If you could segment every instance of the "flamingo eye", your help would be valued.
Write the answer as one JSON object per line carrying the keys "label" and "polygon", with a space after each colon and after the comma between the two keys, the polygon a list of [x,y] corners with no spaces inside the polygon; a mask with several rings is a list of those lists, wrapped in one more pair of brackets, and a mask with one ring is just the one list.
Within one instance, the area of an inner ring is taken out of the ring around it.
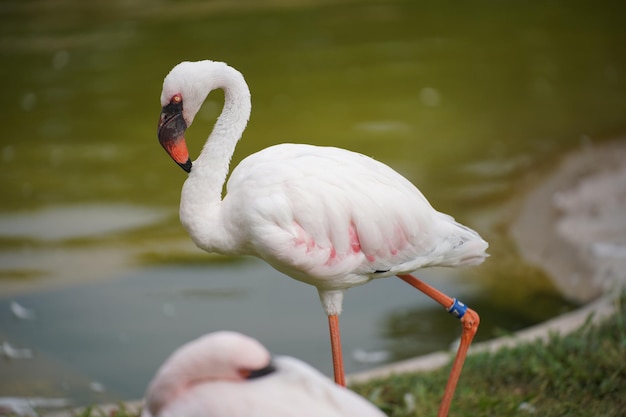
{"label": "flamingo eye", "polygon": [[182,96],[179,94],[177,94],[173,96],[170,102],[174,104],[178,104],[182,102]]}

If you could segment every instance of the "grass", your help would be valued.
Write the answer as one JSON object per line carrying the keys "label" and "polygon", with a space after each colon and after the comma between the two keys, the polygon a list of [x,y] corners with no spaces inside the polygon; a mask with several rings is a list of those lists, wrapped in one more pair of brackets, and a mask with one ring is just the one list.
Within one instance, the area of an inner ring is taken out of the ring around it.
{"label": "grass", "polygon": [[[476,354],[469,357],[464,368],[450,411],[450,417],[513,416],[574,417],[593,416],[616,417],[626,415],[626,294],[618,302],[617,314],[599,325],[587,325],[572,334],[561,337],[553,336],[548,343],[537,342],[503,350],[493,353]],[[450,369],[446,368],[434,372],[402,375],[371,381],[351,388],[378,406],[391,417],[435,416]],[[95,409],[88,409],[75,416],[80,417],[136,417],[136,414],[121,407],[118,411],[105,414]]]}
{"label": "grass", "polygon": [[[555,416],[623,416],[626,412],[626,306],[626,297],[622,297],[617,315],[602,324],[595,326],[587,325],[572,334],[562,337],[553,336],[547,344],[539,342],[502,350],[495,353],[478,354],[469,357],[464,368],[450,411],[450,416],[510,416],[539,415],[544,417]],[[377,405],[391,417],[420,416],[435,416],[449,370],[445,368],[431,373],[395,376],[387,379],[373,381],[351,388]]]}

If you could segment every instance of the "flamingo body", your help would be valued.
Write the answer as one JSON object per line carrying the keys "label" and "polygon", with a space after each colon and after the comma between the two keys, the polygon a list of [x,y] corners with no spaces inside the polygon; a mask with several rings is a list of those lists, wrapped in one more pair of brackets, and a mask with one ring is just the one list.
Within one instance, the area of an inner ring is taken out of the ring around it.
{"label": "flamingo body", "polygon": [[[297,359],[284,356],[271,357],[268,351],[256,340],[235,332],[216,332],[204,336],[181,347],[170,356],[158,371],[148,388],[142,417],[296,417],[346,417],[351,416],[374,417],[385,417],[381,411],[353,392],[338,386],[307,364]],[[262,376],[249,377],[259,370],[264,370]]]}
{"label": "flamingo body", "polygon": [[186,129],[211,90],[221,87],[226,92],[224,109],[183,187],[180,210],[181,221],[198,247],[211,252],[234,255],[253,255],[261,258],[280,271],[296,279],[316,286],[327,315],[339,314],[344,290],[372,279],[397,275],[428,266],[454,266],[480,263],[486,256],[487,243],[474,231],[458,223],[451,217],[435,210],[413,184],[388,166],[364,155],[339,148],[296,144],[275,145],[247,157],[232,171],[224,197],[221,193],[235,146],[246,126],[251,110],[249,90],[241,74],[224,63],[209,61],[180,63],[165,78],[161,100],[164,107],[175,97],[180,97]]}
{"label": "flamingo body", "polygon": [[483,261],[485,243],[475,232],[457,223],[450,217],[434,210],[419,190],[411,183],[386,165],[366,156],[339,148],[294,144],[282,144],[267,148],[246,158],[231,174],[221,209],[225,214],[224,221],[234,226],[232,234],[239,236],[238,248],[245,248],[243,253],[260,257],[279,270],[297,279],[316,286],[320,292],[342,290],[365,283],[374,278],[387,277],[434,265],[455,266]]}

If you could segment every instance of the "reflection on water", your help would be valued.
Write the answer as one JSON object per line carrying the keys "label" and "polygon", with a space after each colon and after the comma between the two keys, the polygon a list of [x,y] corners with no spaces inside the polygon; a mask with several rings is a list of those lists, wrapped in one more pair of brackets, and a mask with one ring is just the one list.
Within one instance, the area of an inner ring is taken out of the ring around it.
{"label": "reflection on water", "polygon": [[[483,267],[462,271],[428,271],[424,275],[444,290],[458,294],[484,314],[479,337],[488,337],[542,320],[569,306],[554,295],[543,274],[520,262],[506,234],[508,199],[518,191],[519,179],[536,170],[560,150],[624,132],[626,101],[626,36],[622,20],[624,5],[567,4],[503,5],[490,1],[450,8],[437,2],[388,1],[292,2],[288,7],[259,1],[242,8],[239,2],[68,2],[7,2],[0,13],[0,75],[4,82],[0,152],[0,341],[34,351],[32,360],[2,362],[0,371],[21,384],[0,384],[0,395],[66,395],[83,402],[138,397],[157,364],[176,346],[207,331],[225,327],[250,333],[278,352],[296,355],[329,372],[326,324],[313,288],[288,280],[258,261],[221,264],[193,247],[175,217],[183,176],[156,142],[159,96],[163,77],[178,61],[210,58],[227,61],[245,74],[253,95],[251,123],[234,156],[234,162],[263,147],[286,141],[341,146],[370,155],[393,166],[420,187],[435,206],[478,230],[490,243],[491,256]],[[343,318],[347,353],[390,352],[390,360],[448,346],[458,334],[458,324],[396,280],[386,280],[349,291]],[[197,154],[222,106],[222,93],[212,94],[186,135],[193,154]],[[37,320],[18,320],[9,312],[12,300],[36,312]],[[358,359],[348,364],[350,371],[368,367]],[[541,312],[534,308],[539,297],[548,300]],[[527,309],[533,299],[533,315]]]}

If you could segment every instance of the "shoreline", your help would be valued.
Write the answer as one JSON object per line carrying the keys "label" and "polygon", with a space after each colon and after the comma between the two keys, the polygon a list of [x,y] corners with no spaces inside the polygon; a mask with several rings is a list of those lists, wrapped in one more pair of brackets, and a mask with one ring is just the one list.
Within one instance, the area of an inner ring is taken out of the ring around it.
{"label": "shoreline", "polygon": [[[573,311],[519,331],[509,336],[505,336],[474,344],[470,347],[469,354],[485,352],[491,352],[525,343],[529,343],[539,340],[547,342],[550,336],[555,335],[564,336],[578,329],[585,324],[590,323],[597,324],[617,312],[613,297],[607,296],[599,299]],[[385,365],[369,370],[345,376],[349,384],[367,382],[374,379],[383,378],[396,374],[431,371],[448,365],[451,361],[455,352],[451,351],[440,351]]]}

